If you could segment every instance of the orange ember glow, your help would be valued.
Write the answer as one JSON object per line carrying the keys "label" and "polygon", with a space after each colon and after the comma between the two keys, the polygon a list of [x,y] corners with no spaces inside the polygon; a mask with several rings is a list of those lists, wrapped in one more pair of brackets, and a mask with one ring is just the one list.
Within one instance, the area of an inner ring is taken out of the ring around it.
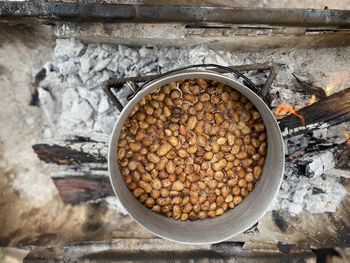
{"label": "orange ember glow", "polygon": [[316,102],[317,97],[314,95],[312,95],[312,96],[309,100],[307,104],[309,106]]}
{"label": "orange ember glow", "polygon": [[326,85],[324,91],[325,89],[326,96],[327,96],[331,95],[332,91],[334,88],[332,84],[328,84]]}
{"label": "orange ember glow", "polygon": [[283,118],[284,117],[289,114],[292,114],[298,117],[301,121],[303,124],[305,121],[304,116],[296,112],[296,111],[293,106],[287,103],[280,103],[282,104],[278,105],[275,111],[275,115],[277,119]]}
{"label": "orange ember glow", "polygon": [[346,142],[345,143],[350,146],[350,131],[345,131],[343,134],[343,135],[346,140]]}

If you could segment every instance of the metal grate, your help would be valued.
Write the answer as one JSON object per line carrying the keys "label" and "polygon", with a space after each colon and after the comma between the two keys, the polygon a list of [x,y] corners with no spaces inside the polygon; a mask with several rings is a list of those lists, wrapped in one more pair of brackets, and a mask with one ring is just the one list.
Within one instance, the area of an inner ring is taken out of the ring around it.
{"label": "metal grate", "polygon": [[[239,78],[243,78],[243,84],[252,90],[257,94],[268,104],[269,99],[267,97],[272,84],[277,74],[278,67],[276,63],[272,62],[266,62],[264,63],[260,63],[232,66],[227,67],[213,64],[193,65],[186,67],[170,71],[166,73],[134,77],[124,78],[113,78],[108,80],[103,84],[103,88],[106,93],[112,102],[118,109],[118,110],[122,112],[123,106],[115,95],[112,90],[118,90],[126,86],[131,90],[131,93],[128,95],[127,100],[131,100],[137,93],[140,90],[148,83],[159,78],[167,75],[173,73],[183,71],[194,68],[202,68],[213,71],[219,73],[233,73]],[[258,86],[255,84],[248,78],[244,74],[244,72],[249,72],[252,71],[270,71],[269,75],[265,82],[263,86]]]}

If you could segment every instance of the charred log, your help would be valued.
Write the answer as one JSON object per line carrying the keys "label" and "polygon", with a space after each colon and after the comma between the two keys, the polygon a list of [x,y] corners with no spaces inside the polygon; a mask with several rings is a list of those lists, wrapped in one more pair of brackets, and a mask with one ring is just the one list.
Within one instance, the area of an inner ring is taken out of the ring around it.
{"label": "charred log", "polygon": [[300,134],[304,134],[320,128],[335,125],[350,120],[350,88],[348,88],[323,99],[309,106],[300,109],[297,113],[305,118],[303,120],[296,116],[290,115],[282,119],[279,123],[283,136],[287,138],[293,136]]}
{"label": "charred log", "polygon": [[67,203],[76,204],[105,197],[114,195],[112,187],[108,177],[94,177],[90,176],[84,177],[78,177],[76,176],[70,177],[60,177],[52,178],[56,186],[63,201]]}
{"label": "charred log", "polygon": [[39,159],[49,163],[54,163],[58,164],[69,165],[79,163],[101,163],[106,162],[106,158],[98,153],[95,155],[85,152],[82,150],[78,150],[72,149],[66,146],[42,144],[33,145],[33,150],[37,155]]}

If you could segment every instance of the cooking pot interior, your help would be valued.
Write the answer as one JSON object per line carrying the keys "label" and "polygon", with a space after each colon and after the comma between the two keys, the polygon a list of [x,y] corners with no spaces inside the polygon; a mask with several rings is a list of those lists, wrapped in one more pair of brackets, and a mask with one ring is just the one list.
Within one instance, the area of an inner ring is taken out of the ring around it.
{"label": "cooking pot interior", "polygon": [[[284,169],[284,153],[283,142],[280,130],[276,121],[272,113],[265,103],[254,93],[242,84],[226,76],[210,71],[197,71],[187,71],[170,75],[149,84],[138,93],[125,107],[120,115],[120,117],[114,128],[111,139],[109,155],[109,169],[112,184],[116,194],[126,209],[135,220],[148,230],[160,237],[170,240],[183,243],[199,244],[216,243],[226,240],[235,235],[242,232],[252,226],[264,215],[267,210],[269,205],[275,197],[282,181]],[[176,220],[154,213],[143,205],[134,197],[125,184],[120,172],[117,159],[117,149],[119,135],[123,124],[133,107],[142,97],[160,87],[172,81],[188,79],[194,79],[196,78],[216,80],[225,84],[240,92],[250,100],[256,107],[260,113],[266,127],[268,147],[266,159],[262,174],[254,189],[248,196],[243,199],[243,202],[234,208],[227,211],[221,216],[193,221],[182,221]]]}

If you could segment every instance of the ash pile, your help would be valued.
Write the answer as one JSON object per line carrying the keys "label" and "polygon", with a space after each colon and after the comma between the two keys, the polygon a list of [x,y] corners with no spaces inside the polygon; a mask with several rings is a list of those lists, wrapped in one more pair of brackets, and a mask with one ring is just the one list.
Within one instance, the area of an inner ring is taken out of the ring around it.
{"label": "ash pile", "polygon": [[[221,50],[213,50],[203,46],[197,46],[185,48],[163,47],[150,47],[132,48],[120,45],[100,44],[86,44],[76,39],[57,39],[53,58],[40,69],[33,70],[33,81],[38,88],[39,104],[42,110],[45,125],[42,130],[43,139],[49,141],[65,140],[78,137],[87,138],[106,146],[113,127],[119,116],[119,112],[108,100],[101,88],[102,83],[111,78],[130,77],[163,73],[181,67],[196,64],[208,64],[212,63],[227,66],[257,63],[273,61],[280,65],[279,71],[270,91],[271,99],[271,106],[275,107],[284,102],[294,105],[296,109],[306,106],[311,96],[294,89],[298,84],[293,74],[310,81],[317,86],[326,88],[329,83],[337,82],[332,93],[347,88],[348,78],[347,71],[350,60],[350,48],[342,48],[342,52],[349,55],[340,55],[338,48],[312,50],[270,50],[255,52],[232,52]],[[308,174],[295,168],[294,164],[287,165],[284,179],[277,198],[270,208],[272,210],[285,210],[291,214],[298,214],[304,211],[315,213],[334,212],[347,192],[341,183],[343,174],[332,171],[335,166],[334,153],[323,153],[315,157],[319,163],[328,163],[326,169]],[[286,140],[286,146],[292,148],[296,145],[307,145],[313,140],[317,140],[321,136],[323,140],[335,140],[340,137],[344,130],[350,130],[349,122],[329,129],[325,128],[318,130],[307,136],[295,136]],[[262,85],[268,76],[266,72],[246,73],[257,85]],[[123,104],[127,103],[126,99],[129,89],[121,89],[117,95]],[[337,77],[340,73],[344,75],[340,82]],[[329,65],[333,65],[330,72]]]}

